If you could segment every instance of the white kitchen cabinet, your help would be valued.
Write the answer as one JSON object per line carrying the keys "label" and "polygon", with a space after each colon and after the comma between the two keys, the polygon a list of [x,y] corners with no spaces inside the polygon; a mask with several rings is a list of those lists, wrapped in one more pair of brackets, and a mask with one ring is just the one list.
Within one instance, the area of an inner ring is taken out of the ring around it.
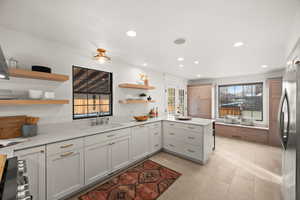
{"label": "white kitchen cabinet", "polygon": [[103,142],[105,143],[100,143],[89,146],[85,148],[85,184],[89,184],[100,179],[102,177],[110,173],[111,164],[110,145],[111,147],[110,142]]}
{"label": "white kitchen cabinet", "polygon": [[132,128],[132,160],[135,161],[140,159],[148,155],[150,150],[150,144],[149,129],[148,127],[144,125],[140,125]]}
{"label": "white kitchen cabinet", "polygon": [[125,137],[123,138],[117,139],[112,142],[111,145],[111,170],[114,171],[126,166],[130,163],[130,137]]}
{"label": "white kitchen cabinet", "polygon": [[46,196],[46,180],[45,175],[46,177],[45,166],[46,159],[45,156],[45,146],[40,146],[42,147],[37,147],[24,150],[16,151],[15,154],[18,158],[20,160],[24,160],[26,161],[27,171],[26,176],[28,176],[29,184],[29,190],[32,196],[33,196],[33,200],[45,200]]}
{"label": "white kitchen cabinet", "polygon": [[73,149],[75,150],[65,152],[61,152],[47,157],[47,200],[54,200],[59,199],[71,193],[76,191],[81,188],[84,184],[84,160],[83,149]]}
{"label": "white kitchen cabinet", "polygon": [[150,141],[150,153],[154,153],[158,151],[162,148],[162,137],[161,124],[160,122],[156,122],[158,123],[151,124],[147,127],[149,127]]}

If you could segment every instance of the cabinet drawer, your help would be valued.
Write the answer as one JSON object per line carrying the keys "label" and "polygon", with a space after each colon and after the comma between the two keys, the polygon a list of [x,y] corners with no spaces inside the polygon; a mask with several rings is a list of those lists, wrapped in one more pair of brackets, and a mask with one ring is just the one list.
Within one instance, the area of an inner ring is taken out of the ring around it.
{"label": "cabinet drawer", "polygon": [[62,142],[51,144],[46,146],[47,150],[47,154],[50,155],[67,151],[71,151],[71,150],[83,148],[83,139],[81,138],[77,139],[75,139]]}
{"label": "cabinet drawer", "polygon": [[156,123],[152,123],[148,125],[150,128],[161,128],[161,122],[154,122]]}
{"label": "cabinet drawer", "polygon": [[248,141],[262,143],[266,144],[268,140],[268,131],[266,130],[257,129],[245,128],[237,128],[237,131],[241,133],[243,135],[243,139],[247,140]]}
{"label": "cabinet drawer", "polygon": [[198,160],[202,160],[202,156],[203,152],[202,147],[198,146],[191,145],[189,144],[185,144],[184,147],[184,149],[182,153],[187,156]]}
{"label": "cabinet drawer", "polygon": [[193,132],[203,133],[203,129],[202,126],[200,126],[189,124],[183,124],[182,127],[183,128],[189,131],[195,131]]}
{"label": "cabinet drawer", "polygon": [[181,135],[183,134],[179,132],[181,131],[175,128],[167,128],[169,129],[165,130],[163,136],[166,137],[173,139],[181,139],[182,137]]}
{"label": "cabinet drawer", "polygon": [[182,134],[184,142],[188,143],[189,144],[198,145],[202,145],[203,143],[202,144],[203,138],[203,134],[200,134],[196,132],[187,132]]}
{"label": "cabinet drawer", "polygon": [[178,153],[182,153],[182,152],[184,149],[183,144],[178,141],[175,140],[170,138],[165,138],[164,143],[164,148],[171,151]]}
{"label": "cabinet drawer", "polygon": [[171,128],[183,128],[184,127],[183,124],[174,122],[164,121],[163,124],[164,128],[168,128],[166,129]]}
{"label": "cabinet drawer", "polygon": [[155,152],[161,149],[162,145],[160,141],[159,143],[155,143],[153,146],[153,152]]}
{"label": "cabinet drawer", "polygon": [[99,143],[114,139],[122,137],[129,136],[130,134],[130,129],[120,129],[122,130],[113,131],[105,133],[85,137],[84,140],[85,145],[88,146]]}

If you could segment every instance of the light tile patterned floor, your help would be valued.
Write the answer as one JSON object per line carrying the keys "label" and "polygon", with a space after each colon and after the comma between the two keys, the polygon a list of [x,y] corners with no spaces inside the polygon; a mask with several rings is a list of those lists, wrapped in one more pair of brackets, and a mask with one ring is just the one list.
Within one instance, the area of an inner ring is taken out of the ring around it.
{"label": "light tile patterned floor", "polygon": [[[246,142],[229,138],[217,137],[216,151],[212,154],[208,163],[203,166],[187,160],[165,153],[159,153],[153,156],[151,159],[165,166],[182,173],[182,175],[167,191],[160,196],[159,200],[280,200],[281,162],[281,149],[253,143]],[[78,198],[71,198],[74,200]]]}

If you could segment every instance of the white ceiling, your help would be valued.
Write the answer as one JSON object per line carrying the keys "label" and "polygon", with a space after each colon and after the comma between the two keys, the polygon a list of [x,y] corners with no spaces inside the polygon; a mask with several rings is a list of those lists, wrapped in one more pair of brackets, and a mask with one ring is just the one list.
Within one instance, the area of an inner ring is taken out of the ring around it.
{"label": "white ceiling", "polygon": [[[199,73],[204,78],[211,78],[262,73],[280,68],[284,61],[286,44],[299,2],[295,0],[170,0],[153,1],[149,0],[39,0],[0,0],[0,25],[20,31],[26,32],[48,40],[54,40],[67,45],[93,52],[97,47],[106,48],[113,59],[117,58],[134,65],[141,66],[145,62],[150,63],[147,67],[192,79]],[[183,37],[187,39],[186,44],[179,46],[172,43],[177,37]],[[134,30],[138,33],[136,38],[128,38],[125,33],[129,30]],[[239,48],[232,48],[233,43],[242,41],[247,45]],[[176,57],[184,57],[184,67],[180,68]],[[264,64],[270,65],[267,69],[260,68]],[[200,64],[194,65],[193,60],[199,60]]]}

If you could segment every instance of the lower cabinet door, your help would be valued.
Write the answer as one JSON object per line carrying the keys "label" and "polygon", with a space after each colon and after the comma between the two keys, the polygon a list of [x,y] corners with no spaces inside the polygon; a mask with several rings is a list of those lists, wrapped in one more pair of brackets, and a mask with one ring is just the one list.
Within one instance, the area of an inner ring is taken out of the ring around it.
{"label": "lower cabinet door", "polygon": [[111,144],[111,163],[112,171],[114,171],[126,166],[130,163],[130,137],[124,137],[126,138],[121,138],[117,140],[114,140]]}
{"label": "lower cabinet door", "polygon": [[84,184],[84,171],[83,150],[74,150],[71,151],[55,154],[51,156],[47,157],[47,200],[54,200],[59,199],[81,188]]}
{"label": "lower cabinet door", "polygon": [[110,155],[110,144],[111,143],[107,142],[106,143],[98,144],[93,145],[85,148],[85,184],[89,184],[97,180],[106,175],[110,172],[110,164],[111,160]]}
{"label": "lower cabinet door", "polygon": [[18,156],[19,161],[20,160],[25,160],[27,168],[27,173],[25,174],[28,178],[29,182],[29,191],[33,198],[33,200],[45,200],[46,196],[46,182],[45,175],[46,177],[45,164],[46,160],[45,155],[45,147],[43,146],[44,147],[40,147],[32,148],[15,152],[15,155]]}
{"label": "lower cabinet door", "polygon": [[151,142],[150,140],[151,144],[151,150],[150,148],[151,153],[153,153],[161,149],[162,147],[162,138],[161,131],[157,129],[152,129],[154,130],[150,130]]}
{"label": "lower cabinet door", "polygon": [[132,128],[132,157],[133,161],[138,160],[145,157],[149,154],[150,147],[149,130],[147,126],[142,125],[137,127]]}

